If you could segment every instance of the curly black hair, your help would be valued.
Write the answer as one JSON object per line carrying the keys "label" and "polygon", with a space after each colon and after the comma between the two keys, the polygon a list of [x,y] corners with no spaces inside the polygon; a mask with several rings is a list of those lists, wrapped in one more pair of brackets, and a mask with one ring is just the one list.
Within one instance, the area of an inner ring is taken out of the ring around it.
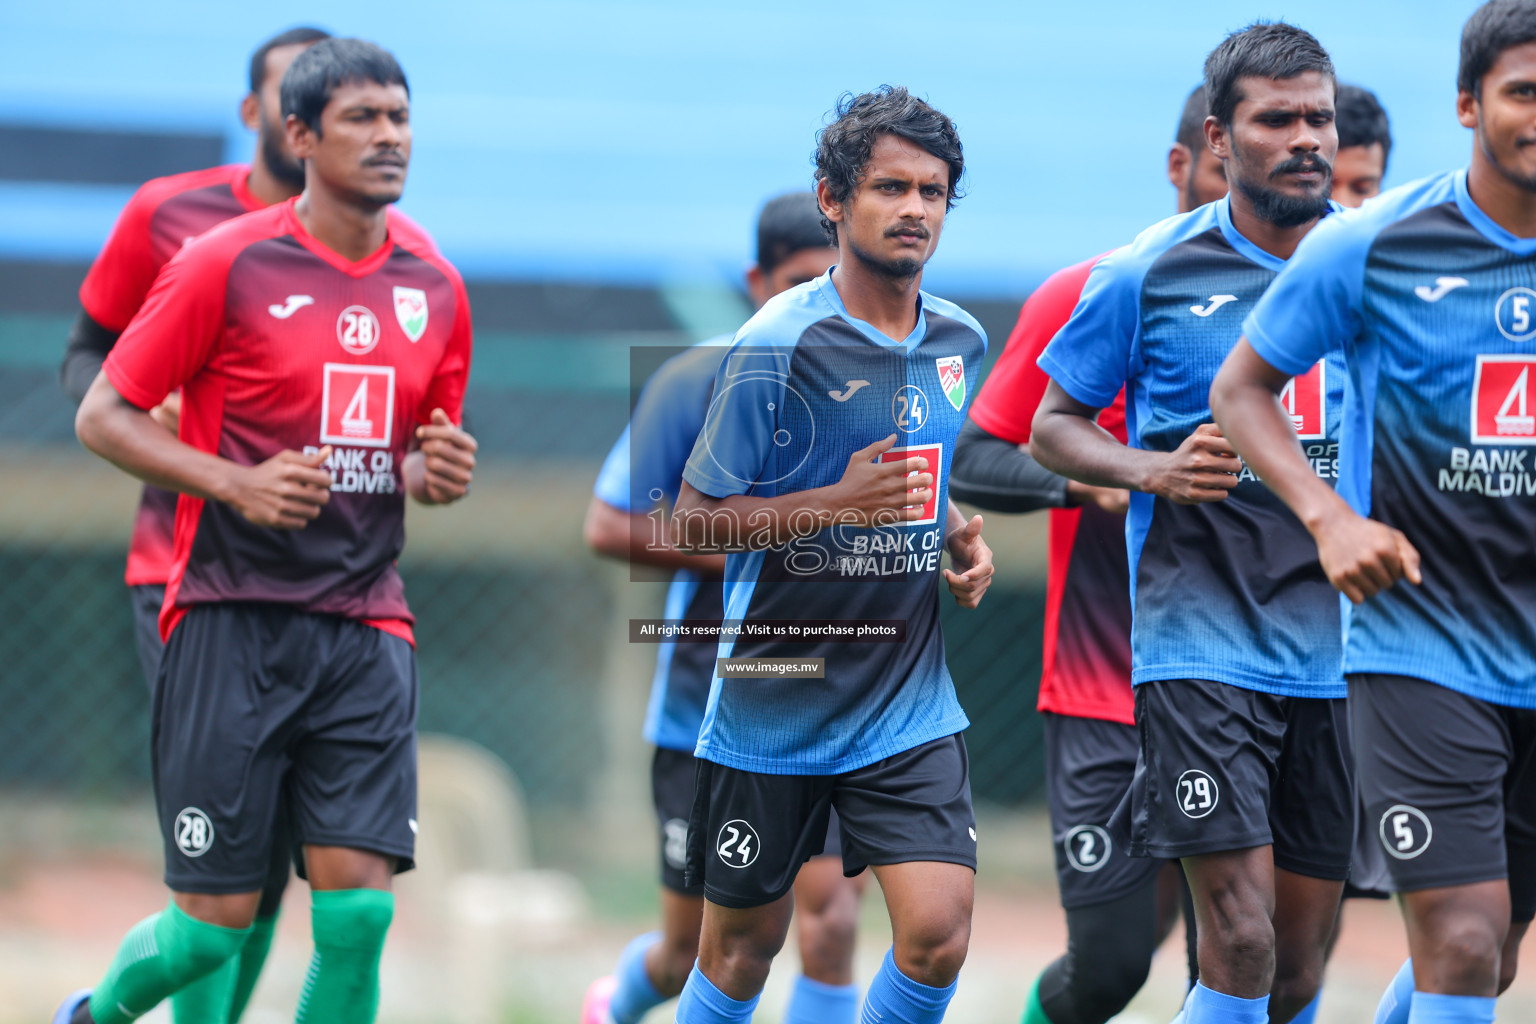
{"label": "curly black hair", "polygon": [[[945,210],[952,209],[956,201],[964,196],[959,184],[965,168],[962,147],[954,122],[925,101],[912,95],[904,86],[881,85],[876,91],[855,95],[845,92],[834,109],[835,119],[817,134],[814,182],[826,181],[832,199],[845,203],[862,178],[876,142],[883,135],[893,135],[912,142],[949,164],[949,184]],[[835,225],[823,216],[822,224],[833,244],[838,240]]]}

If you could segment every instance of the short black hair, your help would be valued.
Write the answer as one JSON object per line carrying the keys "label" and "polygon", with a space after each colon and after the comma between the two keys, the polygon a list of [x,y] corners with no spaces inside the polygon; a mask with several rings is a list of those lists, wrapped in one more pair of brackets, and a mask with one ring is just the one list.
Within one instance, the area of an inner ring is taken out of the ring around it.
{"label": "short black hair", "polygon": [[1374,93],[1360,86],[1340,84],[1336,101],[1336,123],[1340,149],[1357,146],[1368,146],[1379,143],[1383,149],[1383,165],[1384,169],[1392,147],[1392,141],[1388,116]]}
{"label": "short black hair", "polygon": [[348,82],[373,82],[383,85],[401,85],[409,97],[409,88],[404,72],[392,54],[376,44],[353,38],[332,38],[317,43],[297,56],[283,78],[280,89],[282,116],[295,115],[313,130],[318,131],[322,112],[337,87]]}
{"label": "short black hair", "polygon": [[758,218],[756,240],[756,263],[763,273],[771,273],[792,255],[803,250],[827,248],[828,240],[822,222],[822,216],[815,194],[808,191],[798,191],[774,197],[765,204]]}
{"label": "short black hair", "polygon": [[1190,150],[1197,157],[1204,147],[1204,124],[1209,112],[1206,87],[1202,84],[1196,86],[1189,94],[1182,110],[1175,137],[1175,141]]}
{"label": "short black hair", "polygon": [[289,29],[266,40],[252,54],[249,66],[249,88],[252,93],[258,93],[264,84],[267,72],[267,57],[272,50],[293,45],[316,42],[332,38],[330,32],[314,27],[302,26]]}
{"label": "short black hair", "polygon": [[1337,77],[1329,55],[1316,38],[1304,30],[1283,22],[1257,22],[1231,34],[1208,55],[1205,64],[1205,82],[1211,113],[1222,125],[1230,127],[1237,106],[1243,98],[1239,85],[1240,79],[1252,77],[1280,80],[1291,79],[1308,72],[1318,72],[1336,81]]}
{"label": "short black hair", "polygon": [[[856,95],[845,93],[834,108],[835,119],[818,132],[814,157],[816,182],[826,181],[832,198],[840,203],[847,200],[861,179],[879,137],[891,134],[911,142],[949,164],[949,178],[946,211],[963,195],[959,182],[964,172],[963,151],[954,121],[901,86],[881,85],[877,90]],[[836,243],[836,226],[823,217],[822,223],[829,237]]]}
{"label": "short black hair", "polygon": [[1457,83],[1458,91],[1469,92],[1480,101],[1482,92],[1482,81],[1505,50],[1536,40],[1536,3],[1531,0],[1490,0],[1475,11],[1465,24],[1462,35]]}

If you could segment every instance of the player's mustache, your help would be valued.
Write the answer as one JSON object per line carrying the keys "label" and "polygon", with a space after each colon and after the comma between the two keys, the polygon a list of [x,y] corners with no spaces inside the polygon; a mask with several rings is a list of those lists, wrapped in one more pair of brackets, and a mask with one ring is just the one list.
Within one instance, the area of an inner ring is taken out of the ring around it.
{"label": "player's mustache", "polygon": [[885,232],[885,237],[894,237],[901,234],[910,234],[915,235],[921,239],[927,239],[930,235],[929,230],[918,224],[902,224],[888,228]]}
{"label": "player's mustache", "polygon": [[1320,157],[1313,154],[1301,154],[1286,161],[1275,168],[1269,175],[1273,179],[1285,174],[1309,172],[1317,172],[1325,176],[1331,175],[1331,165]]}
{"label": "player's mustache", "polygon": [[372,157],[366,158],[363,162],[363,166],[367,167],[378,166],[389,166],[404,167],[406,161],[402,154],[391,151]]}

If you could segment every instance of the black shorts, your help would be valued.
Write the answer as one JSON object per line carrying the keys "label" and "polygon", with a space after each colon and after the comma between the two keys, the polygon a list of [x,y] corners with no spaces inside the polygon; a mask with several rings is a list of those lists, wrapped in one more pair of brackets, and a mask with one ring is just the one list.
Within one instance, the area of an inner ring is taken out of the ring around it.
{"label": "black shorts", "polygon": [[957,733],[840,775],[781,775],[747,772],[700,759],[688,839],[687,882],[703,882],[706,898],[721,906],[743,909],[772,903],[790,891],[801,864],[823,850],[832,807],[839,815],[845,876],[853,877],[867,866],[937,860],[976,868],[976,838],[964,741]]}
{"label": "black shorts", "polygon": [[155,688],[164,647],[160,635],[158,621],[165,595],[166,586],[157,584],[142,584],[129,587],[130,598],[134,619],[135,641],[144,679],[152,698]]}
{"label": "black shorts", "polygon": [[[688,820],[692,812],[699,760],[690,752],[658,747],[655,751],[652,767],[652,792],[659,828],[661,874],[660,883],[668,889],[685,895],[702,896],[703,885],[689,886],[685,884],[687,852]],[[816,855],[841,857],[842,849],[839,825],[835,811],[830,814],[825,842]]]}
{"label": "black shorts", "polygon": [[417,681],[414,651],[407,641],[351,619],[303,612],[285,604],[235,603],[200,604],[189,609],[167,643],[154,705],[153,753],[156,799],[164,835],[167,885],[176,892],[233,893],[259,890],[267,878],[280,806],[285,803],[294,843],[348,847],[395,857],[398,871],[413,866],[416,805],[416,751]]}
{"label": "black shorts", "polygon": [[1356,813],[1352,756],[1345,700],[1283,697],[1212,681],[1166,680],[1139,684],[1135,692],[1140,751],[1132,787],[1111,821],[1110,835],[1129,842],[1131,855],[1174,858],[1272,845],[1275,866],[1308,877],[1342,881],[1348,876]]}
{"label": "black shorts", "polygon": [[1363,674],[1350,676],[1351,716],[1359,754],[1359,787],[1364,817],[1361,826],[1385,852],[1393,890],[1408,892],[1508,879],[1514,921],[1536,918],[1536,710],[1512,708],[1477,699],[1424,680],[1398,676]]}
{"label": "black shorts", "polygon": [[1138,753],[1137,727],[1115,722],[1048,713],[1044,713],[1047,791],[1061,902],[1065,909],[1075,909],[1115,901],[1151,883],[1164,862],[1151,858],[1130,856],[1124,844],[1113,843],[1107,830],[1109,819],[1132,784]]}

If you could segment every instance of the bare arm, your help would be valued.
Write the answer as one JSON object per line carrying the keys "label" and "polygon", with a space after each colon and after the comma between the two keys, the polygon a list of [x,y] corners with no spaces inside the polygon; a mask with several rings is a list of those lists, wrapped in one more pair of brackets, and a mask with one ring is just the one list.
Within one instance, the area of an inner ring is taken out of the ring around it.
{"label": "bare arm", "polygon": [[1257,475],[1289,506],[1317,541],[1321,562],[1331,582],[1357,605],[1406,575],[1414,583],[1420,582],[1419,555],[1401,532],[1357,515],[1337,493],[1312,470],[1276,397],[1290,378],[1266,362],[1242,337],[1227,358],[1214,381],[1210,395],[1211,408],[1226,437]]}
{"label": "bare arm", "polygon": [[723,575],[725,568],[725,555],[691,555],[680,551],[670,543],[670,533],[661,517],[625,512],[594,496],[589,503],[583,530],[585,541],[595,552],[617,560],[672,569],[684,569],[709,575]]}
{"label": "bare arm", "polygon": [[144,411],[125,400],[102,373],[87,391],[77,414],[76,431],[84,446],[132,475],[159,487],[229,504],[256,525],[297,530],[316,517],[330,498],[331,473],[320,467],[330,453],[329,446],[310,456],[286,450],[256,466],[244,466],[183,443]]}
{"label": "bare arm", "polygon": [[841,479],[836,484],[770,497],[736,495],[720,498],[705,495],[683,481],[672,519],[674,543],[679,550],[693,552],[748,551],[780,546],[794,539],[811,535],[834,523],[856,526],[893,525],[922,518],[922,505],[932,498],[933,477],[924,458],[917,457],[877,463],[878,456],[895,445],[895,433],[852,454]]}
{"label": "bare arm", "polygon": [[1173,452],[1157,452],[1130,448],[1094,422],[1100,410],[1075,400],[1053,380],[1036,413],[1031,432],[1031,452],[1041,465],[1064,476],[1095,487],[1122,488],[1155,494],[1182,505],[1223,500],[1237,484],[1241,463],[1214,425],[1202,424]]}

